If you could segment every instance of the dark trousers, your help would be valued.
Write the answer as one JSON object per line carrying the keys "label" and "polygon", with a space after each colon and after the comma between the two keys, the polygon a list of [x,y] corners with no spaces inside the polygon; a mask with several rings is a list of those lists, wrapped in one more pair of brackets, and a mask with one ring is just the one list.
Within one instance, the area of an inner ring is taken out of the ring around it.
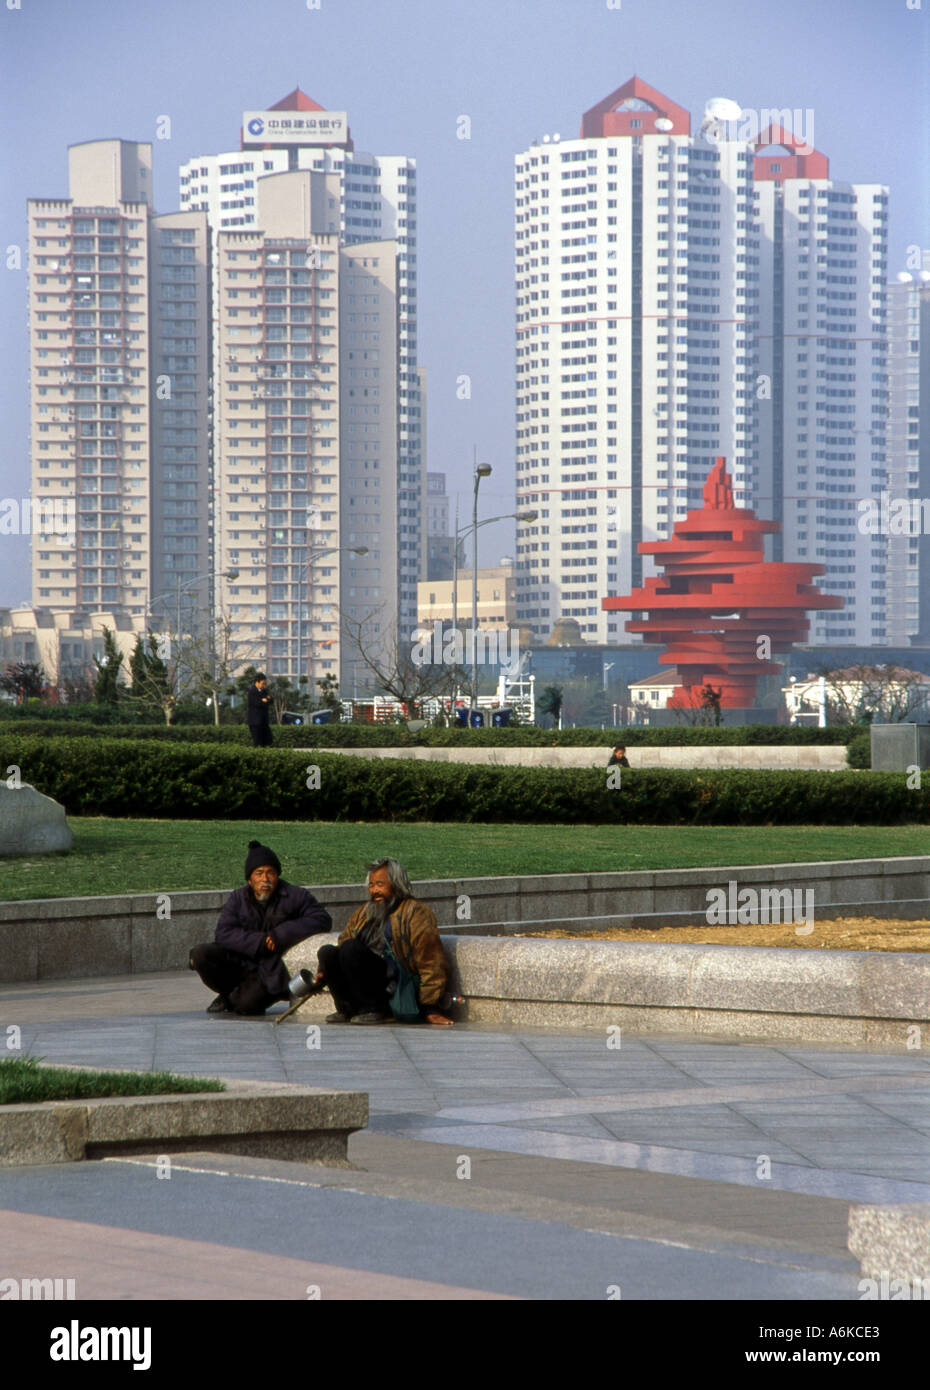
{"label": "dark trousers", "polygon": [[273,994],[265,988],[256,965],[245,957],[213,943],[196,946],[190,951],[189,967],[197,972],[204,984],[227,1000],[230,1006],[236,1013],[253,1015],[264,1013],[271,1004],[290,996]]}
{"label": "dark trousers", "polygon": [[355,937],[337,946],[328,944],[320,947],[318,953],[318,968],[322,971],[338,1011],[349,1016],[370,1012],[390,1014],[390,1000],[387,992],[388,974],[386,962]]}
{"label": "dark trousers", "polygon": [[271,746],[273,741],[271,730],[268,724],[260,725],[248,725],[251,734],[254,746]]}

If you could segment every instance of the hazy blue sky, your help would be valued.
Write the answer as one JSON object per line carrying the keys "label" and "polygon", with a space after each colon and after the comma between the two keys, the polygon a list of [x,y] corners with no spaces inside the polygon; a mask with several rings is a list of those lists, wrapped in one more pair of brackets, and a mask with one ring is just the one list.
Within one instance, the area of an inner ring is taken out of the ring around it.
{"label": "hazy blue sky", "polygon": [[[829,156],[832,178],[887,183],[891,190],[890,272],[903,268],[908,245],[929,246],[930,1],[852,0],[623,0],[615,10],[604,0],[321,0],[319,9],[302,0],[24,0],[0,0],[0,101],[4,138],[0,245],[26,244],[26,198],[67,196],[67,145],[111,136],[154,142],[156,210],[176,209],[178,165],[193,155],[237,149],[241,112],[273,104],[297,85],[327,108],[347,110],[356,149],[418,159],[419,357],[428,372],[428,467],[449,474],[449,488],[469,496],[473,444],[495,472],[481,487],[485,514],[513,510],[512,156],[545,132],[577,137],[581,114],[635,73],[690,111],[697,125],[707,98],[728,95],[746,108],[787,107],[813,111],[815,145]],[[0,332],[2,336],[0,498],[29,493],[25,271],[0,270]],[[0,605],[29,598],[28,541],[0,536]],[[481,559],[490,563],[513,543],[508,526],[483,531]],[[458,401],[455,386],[460,373],[472,376],[472,400]],[[157,118],[171,117],[171,140],[155,140]],[[457,117],[471,117],[471,140],[456,139]]]}

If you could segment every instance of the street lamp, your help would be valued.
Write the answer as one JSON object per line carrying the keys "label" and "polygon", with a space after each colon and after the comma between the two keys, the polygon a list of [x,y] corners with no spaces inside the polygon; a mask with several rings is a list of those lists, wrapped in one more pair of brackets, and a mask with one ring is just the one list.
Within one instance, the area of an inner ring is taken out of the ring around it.
{"label": "street lamp", "polygon": [[[166,591],[151,598],[146,611],[146,616],[153,616],[154,607],[160,600],[174,596],[176,600],[176,632],[179,648],[180,646],[181,614],[181,594],[195,587],[206,579],[214,578],[214,573],[210,571],[194,577],[182,585],[180,573],[176,577],[176,588],[172,591]],[[234,569],[222,573],[220,577],[231,583],[239,577],[239,571]]]}
{"label": "street lamp", "polygon": [[298,593],[298,620],[297,653],[298,686],[301,674],[305,675],[309,683],[309,672],[301,669],[304,665],[303,658],[303,612],[305,595],[309,599],[309,570],[315,562],[327,555],[335,553],[351,553],[360,557],[369,554],[367,547],[328,547],[309,550],[305,547],[304,559],[301,565],[301,580]]}
{"label": "street lamp", "polygon": [[[472,532],[473,528],[471,524],[455,531],[453,562],[452,617],[453,628],[457,630],[457,584],[458,562],[458,539]],[[478,523],[478,528],[504,520],[514,519],[522,523],[529,523],[537,519],[538,513],[534,511],[527,511],[500,515],[483,520]]]}
{"label": "street lamp", "polygon": [[492,470],[490,464],[480,464],[475,467],[474,474],[473,510],[473,573],[472,596],[472,685],[470,709],[477,708],[477,607],[478,595],[477,580],[478,558],[478,539],[477,535],[478,525],[477,511],[478,501],[478,491],[481,479],[491,474]]}
{"label": "street lamp", "polygon": [[[477,627],[477,529],[503,520],[514,519],[522,523],[531,523],[537,519],[539,513],[531,510],[499,515],[480,521],[473,519],[471,524],[461,528],[456,527],[453,540],[452,626],[455,633],[458,629],[458,595],[457,591],[459,539],[471,532],[475,532],[473,563],[473,644]],[[480,476],[486,476],[491,471],[489,465],[478,466],[488,471]],[[478,472],[476,468],[475,497],[477,502]],[[473,699],[477,697],[473,689]]]}
{"label": "street lamp", "polygon": [[[215,578],[214,572],[210,571],[192,578],[182,585],[180,573],[176,577],[176,586],[174,592],[168,591],[155,596],[149,601],[145,616],[153,616],[153,608],[159,601],[174,596],[176,603],[176,636],[178,651],[178,657],[175,669],[175,677],[180,694],[181,609],[181,595],[196,587],[205,580]],[[239,576],[239,570],[232,569],[222,573],[219,577],[229,582],[235,581]],[[211,645],[210,656],[212,673],[215,663],[215,654],[213,650],[213,641],[214,629],[211,627]],[[218,723],[218,709],[213,710]]]}

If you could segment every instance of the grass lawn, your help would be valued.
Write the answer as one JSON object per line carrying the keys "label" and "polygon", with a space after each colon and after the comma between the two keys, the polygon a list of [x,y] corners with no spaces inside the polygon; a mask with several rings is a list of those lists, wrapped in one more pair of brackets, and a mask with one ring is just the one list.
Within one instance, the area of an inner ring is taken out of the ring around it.
{"label": "grass lawn", "polygon": [[362,882],[366,862],[385,855],[400,859],[414,879],[702,867],[930,855],[930,828],[920,825],[897,827],[871,826],[697,827],[321,823],[127,820],[72,817],[75,847],[67,854],[0,858],[0,900],[233,888],[241,883],[249,839],[269,844],[281,858],[285,879],[308,885]]}
{"label": "grass lawn", "polygon": [[44,1067],[32,1058],[0,1059],[0,1104],[15,1104],[57,1100],[225,1091],[226,1087],[220,1080],[180,1076],[167,1072],[110,1072]]}

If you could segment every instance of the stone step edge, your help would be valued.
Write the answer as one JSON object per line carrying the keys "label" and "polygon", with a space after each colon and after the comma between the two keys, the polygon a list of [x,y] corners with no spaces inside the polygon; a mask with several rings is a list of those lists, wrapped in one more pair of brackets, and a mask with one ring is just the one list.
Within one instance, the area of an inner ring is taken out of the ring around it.
{"label": "stone step edge", "polygon": [[[348,1135],[368,1125],[368,1093],[223,1078],[227,1091],[35,1102],[0,1106],[0,1167],[58,1163],[140,1152],[172,1153],[193,1150],[287,1158],[347,1165]],[[98,1070],[102,1068],[69,1067],[57,1069]]]}

